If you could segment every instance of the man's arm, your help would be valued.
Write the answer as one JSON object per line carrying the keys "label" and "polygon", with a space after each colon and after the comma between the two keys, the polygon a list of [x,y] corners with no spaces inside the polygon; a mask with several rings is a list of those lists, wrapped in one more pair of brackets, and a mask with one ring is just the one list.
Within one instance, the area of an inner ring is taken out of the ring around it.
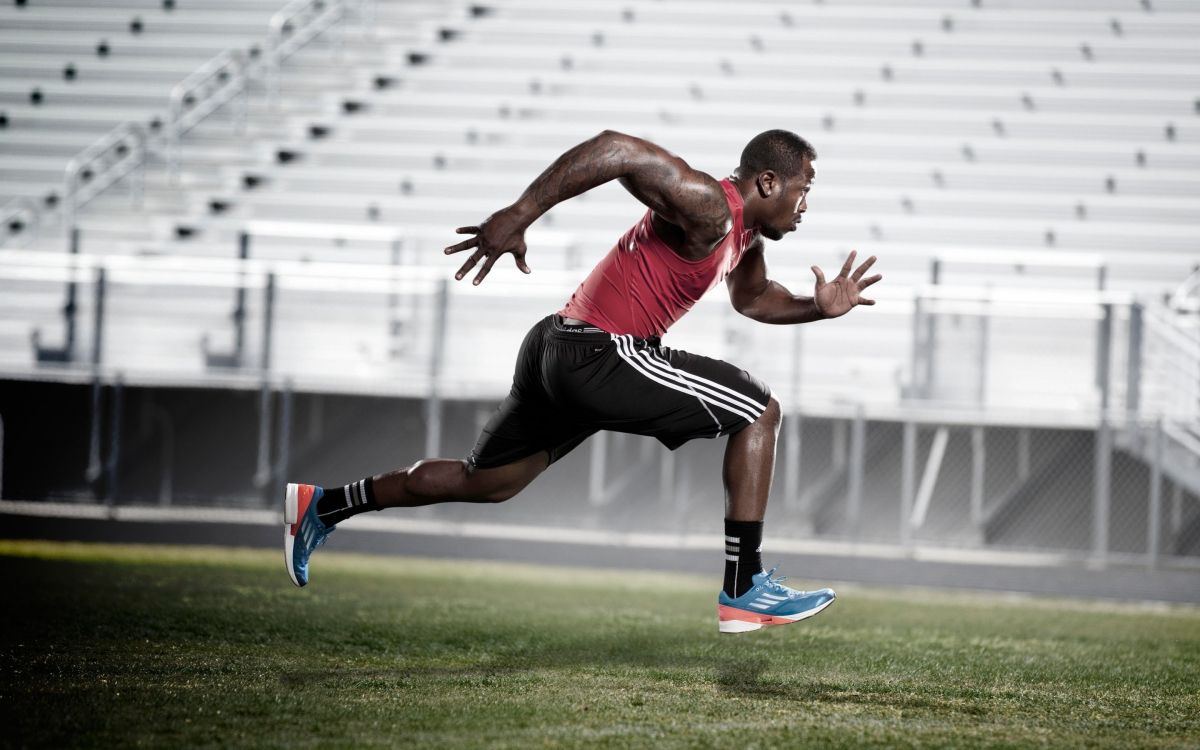
{"label": "man's arm", "polygon": [[779,283],[768,279],[761,237],[755,241],[726,279],[732,305],[740,313],[757,321],[772,324],[795,324],[841,316],[859,304],[874,305],[874,300],[861,297],[859,293],[882,278],[879,273],[864,280],[863,276],[876,260],[873,255],[851,273],[856,252],[852,251],[842,268],[840,275],[831,282],[826,282],[822,271],[816,266],[812,267],[816,280],[813,297],[794,295]]}
{"label": "man's arm", "polygon": [[525,273],[531,272],[525,261],[524,231],[538,218],[555,205],[617,178],[626,189],[664,220],[681,228],[689,246],[714,245],[728,230],[731,218],[720,184],[710,176],[691,168],[682,159],[647,141],[612,131],[605,131],[565,152],[533,181],[516,202],[492,215],[479,226],[461,227],[456,232],[475,236],[445,249],[447,254],[474,248],[474,252],[455,275],[459,280],[481,260],[486,259],[472,283],[479,284],[500,256],[507,252],[513,253],[518,267]]}

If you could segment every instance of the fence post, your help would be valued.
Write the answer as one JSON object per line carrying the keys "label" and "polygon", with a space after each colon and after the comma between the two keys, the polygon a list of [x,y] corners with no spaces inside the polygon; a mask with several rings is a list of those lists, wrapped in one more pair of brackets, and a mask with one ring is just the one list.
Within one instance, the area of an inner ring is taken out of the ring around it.
{"label": "fence post", "polygon": [[589,504],[595,507],[605,504],[605,475],[607,459],[607,446],[608,440],[606,431],[599,431],[591,437],[591,448],[589,470],[589,489],[588,496]]}
{"label": "fence post", "polygon": [[426,436],[425,455],[429,457],[440,455],[442,424],[442,410],[439,385],[444,363],[445,341],[447,325],[449,287],[447,279],[440,279],[437,283],[434,301],[435,309],[431,357],[430,362],[430,379],[426,404]]}
{"label": "fence post", "polygon": [[861,515],[865,453],[865,422],[863,406],[859,404],[856,408],[852,424],[848,476],[847,509],[847,529],[854,537],[858,537]]}
{"label": "fence post", "polygon": [[1099,421],[1095,439],[1093,493],[1093,514],[1092,551],[1095,564],[1101,567],[1105,566],[1109,537],[1109,521],[1111,501],[1111,466],[1112,438],[1108,415],[1110,399],[1110,368],[1113,309],[1111,304],[1107,303],[1103,305],[1104,312],[1100,327],[1100,339],[1098,343],[1097,380],[1100,390]]}
{"label": "fence post", "polygon": [[1161,417],[1154,423],[1152,439],[1152,459],[1150,469],[1150,482],[1147,537],[1147,565],[1155,569],[1159,563],[1161,543],[1162,479],[1163,438],[1162,421]]}
{"label": "fence post", "polygon": [[660,469],[659,478],[659,500],[664,507],[674,508],[676,497],[675,479],[676,475],[676,454],[664,446],[662,450],[663,456],[659,464]]}
{"label": "fence post", "polygon": [[119,494],[118,477],[121,444],[120,439],[123,393],[123,376],[118,372],[112,386],[112,414],[110,422],[110,438],[109,455],[106,464],[105,503],[110,509],[115,503]]}
{"label": "fence post", "polygon": [[290,447],[293,411],[293,384],[289,377],[284,382],[280,396],[279,421],[277,458],[274,472],[275,476],[274,486],[280,486],[285,482],[289,471],[290,457]]}
{"label": "fence post", "polygon": [[91,357],[92,371],[92,419],[89,452],[89,462],[84,474],[87,481],[94,483],[100,478],[103,472],[101,457],[101,421],[102,417],[101,402],[101,381],[100,366],[102,358],[104,303],[106,281],[104,268],[97,268],[97,275],[95,284],[93,312],[93,337]]}
{"label": "fence post", "polygon": [[[977,402],[982,408],[986,403],[987,395],[990,337],[990,314],[981,313],[979,317],[979,323],[977,359],[978,370],[976,387],[977,393]],[[985,302],[985,312],[987,307]]]}
{"label": "fence post", "polygon": [[984,514],[985,468],[986,455],[985,450],[985,435],[983,426],[976,425],[971,428],[971,455],[972,461],[970,495],[970,519],[972,525],[978,533],[982,534]]}
{"label": "fence post", "polygon": [[911,399],[917,399],[924,398],[928,395],[926,386],[927,380],[927,369],[923,360],[925,354],[923,317],[924,313],[921,296],[917,292],[914,296],[913,302],[910,365],[910,380],[907,397]]}
{"label": "fence post", "polygon": [[264,288],[263,333],[260,355],[260,375],[261,379],[259,407],[260,416],[259,429],[258,458],[253,483],[260,488],[267,486],[271,479],[271,464],[270,460],[272,423],[272,391],[270,382],[271,350],[273,331],[273,313],[275,290],[275,273],[268,273]]}
{"label": "fence post", "polygon": [[917,435],[916,424],[910,420],[906,420],[903,426],[902,453],[900,541],[906,548],[912,544],[912,534],[911,517],[915,494],[916,439]]}
{"label": "fence post", "polygon": [[787,509],[793,511],[799,509],[801,456],[802,422],[800,406],[801,326],[794,326],[790,384],[790,413],[784,418],[784,504]]}
{"label": "fence post", "polygon": [[1130,305],[1130,310],[1125,401],[1127,420],[1131,425],[1137,418],[1140,408],[1140,390],[1142,370],[1143,306],[1136,302]]}

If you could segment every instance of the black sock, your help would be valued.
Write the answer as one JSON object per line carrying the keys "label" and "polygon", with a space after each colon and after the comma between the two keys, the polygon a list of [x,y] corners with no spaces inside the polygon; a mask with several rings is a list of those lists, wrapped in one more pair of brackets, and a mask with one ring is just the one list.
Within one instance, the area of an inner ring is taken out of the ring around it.
{"label": "black sock", "polygon": [[317,515],[326,526],[332,526],[350,517],[366,511],[379,509],[375,502],[372,478],[369,477],[354,483],[338,488],[327,488],[317,504]]}
{"label": "black sock", "polygon": [[753,586],[752,576],[762,571],[761,554],[761,544],[763,529],[763,522],[734,521],[725,519],[726,557],[724,583],[723,587],[726,594],[735,598],[743,594]]}

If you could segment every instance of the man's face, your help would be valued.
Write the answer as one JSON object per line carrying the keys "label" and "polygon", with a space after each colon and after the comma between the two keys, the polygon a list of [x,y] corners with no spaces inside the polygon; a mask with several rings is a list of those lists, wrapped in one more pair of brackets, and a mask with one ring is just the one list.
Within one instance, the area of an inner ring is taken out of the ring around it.
{"label": "man's face", "polygon": [[772,240],[780,240],[786,234],[796,230],[802,219],[802,215],[807,209],[806,199],[815,176],[815,171],[810,162],[806,161],[801,175],[777,182],[772,194],[767,200],[768,214],[761,219],[759,229],[763,236]]}

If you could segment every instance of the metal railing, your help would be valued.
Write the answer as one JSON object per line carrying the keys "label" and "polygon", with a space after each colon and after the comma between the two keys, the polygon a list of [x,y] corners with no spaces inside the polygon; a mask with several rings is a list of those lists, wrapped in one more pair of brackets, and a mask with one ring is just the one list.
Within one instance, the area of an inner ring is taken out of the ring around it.
{"label": "metal railing", "polygon": [[266,80],[268,95],[272,102],[276,102],[281,88],[280,71],[283,61],[335,24],[342,20],[346,13],[347,7],[345,0],[292,0],[275,14],[270,20],[266,53]]}
{"label": "metal railing", "polygon": [[244,56],[238,51],[226,50],[204,64],[172,88],[169,99],[166,127],[166,148],[169,173],[173,179],[177,179],[182,163],[182,136],[227,103],[236,100],[238,104],[232,114],[234,131],[239,133],[244,127],[247,109],[248,85]]}
{"label": "metal railing", "polygon": [[[929,285],[889,291],[854,333],[890,324],[883,335],[909,330],[907,317],[939,315],[947,333],[953,322],[986,315],[995,329],[1015,320],[1039,328],[1067,322],[1067,333],[1090,339],[1071,353],[987,339],[990,382],[1032,370],[1090,391],[1067,408],[1021,407],[1025,392],[987,389],[988,399],[917,398],[911,386],[852,399],[823,397],[819,383],[789,379],[804,359],[798,348],[769,350],[779,369],[770,374],[787,411],[780,453],[782,504],[799,534],[842,540],[892,539],[904,547],[923,544],[1044,545],[1030,519],[1056,527],[1076,552],[1101,565],[1131,548],[1129,528],[1145,528],[1135,553],[1150,564],[1196,546],[1190,532],[1197,488],[1186,480],[1187,454],[1178,449],[1178,413],[1145,396],[1157,376],[1148,370],[1158,360],[1149,342],[1144,357],[1121,359],[1130,330],[1155,317],[1126,295],[1092,291],[1005,290]],[[449,398],[495,398],[507,388],[512,350],[533,318],[564,298],[578,281],[575,271],[542,271],[532,277],[508,278],[496,273],[483,288],[450,284],[446,268],[286,260],[60,255],[0,250],[0,281],[89,283],[95,296],[89,364],[44,371],[40,376],[86,379],[93,385],[92,478],[115,488],[116,474],[98,414],[105,392],[113,403],[127,384],[197,383],[259,391],[259,456],[254,481],[261,486],[281,474],[278,431],[289,425],[290,394],[300,391],[417,395],[425,401],[426,454],[441,453],[444,401]],[[175,347],[182,361],[144,357],[153,350],[142,327],[168,342],[195,341],[215,317],[189,307],[235,289],[246,294],[246,355],[238,368],[205,368],[198,347]],[[609,471],[622,437],[594,441],[589,496],[595,504],[609,504],[657,470],[665,504],[686,503],[673,488],[687,460],[654,450],[622,465],[625,475]],[[394,294],[408,299],[419,319],[419,340],[397,361],[355,341],[386,341],[391,320],[387,299]],[[692,311],[705,335],[725,341],[742,324],[724,315],[723,299]],[[1106,372],[1140,366],[1134,390],[1144,397],[1133,402],[1118,378],[1096,378],[1097,348]],[[841,327],[797,326],[783,332],[794,337],[830,334],[841,341],[854,324],[848,318]],[[507,360],[504,368],[488,367],[485,345]],[[935,370],[938,384],[976,374]],[[1122,453],[1139,458],[1142,467],[1135,471],[1115,458]],[[1143,481],[1145,501],[1131,497],[1130,487]],[[352,312],[353,323],[337,324],[338,313]],[[906,347],[924,346],[917,336]],[[456,333],[470,329],[470,341]],[[881,524],[881,513],[896,520]]]}
{"label": "metal railing", "polygon": [[131,123],[125,123],[118,126],[69,161],[65,168],[63,199],[63,226],[68,235],[76,226],[76,215],[83,206],[113,184],[136,171],[136,175],[129,183],[131,198],[135,205],[140,204],[144,183],[144,175],[147,152],[147,137],[144,127]]}

